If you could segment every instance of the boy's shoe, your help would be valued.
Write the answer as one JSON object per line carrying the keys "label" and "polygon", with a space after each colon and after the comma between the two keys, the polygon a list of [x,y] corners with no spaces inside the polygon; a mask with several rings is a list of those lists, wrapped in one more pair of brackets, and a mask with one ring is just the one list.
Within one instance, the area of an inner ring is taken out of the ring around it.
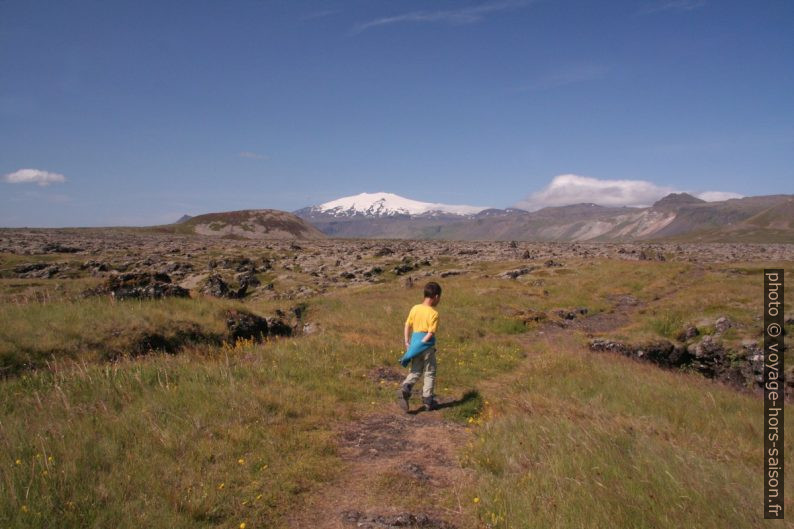
{"label": "boy's shoe", "polygon": [[398,391],[398,403],[403,410],[403,411],[408,412],[409,410],[409,400],[411,395],[412,389],[411,387],[404,385]]}
{"label": "boy's shoe", "polygon": [[426,410],[431,411],[438,409],[439,405],[440,404],[436,401],[435,397],[424,397],[423,396],[422,401],[426,409]]}

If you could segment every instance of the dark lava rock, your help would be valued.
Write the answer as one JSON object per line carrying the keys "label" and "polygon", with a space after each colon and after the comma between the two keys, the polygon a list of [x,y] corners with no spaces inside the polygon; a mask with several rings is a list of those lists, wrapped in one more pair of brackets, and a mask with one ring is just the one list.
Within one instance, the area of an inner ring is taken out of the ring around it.
{"label": "dark lava rock", "polygon": [[567,320],[572,320],[576,318],[576,312],[565,309],[558,309],[553,311],[555,315],[557,315],[560,319]]}
{"label": "dark lava rock", "polygon": [[20,278],[38,278],[49,279],[54,277],[60,273],[69,269],[69,267],[63,264],[34,263],[26,265],[21,265],[14,268],[14,270]]}
{"label": "dark lava rock", "polygon": [[394,268],[393,270],[396,276],[397,275],[402,275],[413,270],[414,270],[414,266],[409,263],[402,263]]}
{"label": "dark lava rock", "polygon": [[528,274],[533,271],[536,267],[523,267],[518,269],[510,270],[503,272],[497,277],[507,279],[515,279],[518,277]]}
{"label": "dark lava rock", "polygon": [[293,327],[279,318],[267,318],[268,328],[268,336],[288,336],[292,335]]}
{"label": "dark lava rock", "polygon": [[544,264],[545,267],[560,267],[565,266],[561,263],[552,259],[548,259],[550,260],[545,261]]}
{"label": "dark lava rock", "polygon": [[388,247],[383,247],[376,251],[374,255],[376,257],[381,257],[388,256],[394,254],[394,250]]}
{"label": "dark lava rock", "polygon": [[243,256],[238,257],[226,257],[216,260],[210,260],[207,267],[211,269],[216,268],[221,268],[234,270],[238,272],[249,271],[255,271],[255,264],[251,259]]}
{"label": "dark lava rock", "polygon": [[167,297],[189,297],[189,291],[172,283],[170,277],[163,273],[125,273],[110,276],[103,284],[96,288],[86,291],[85,295],[96,295],[108,293],[115,299],[121,300],[126,299],[157,299]]}
{"label": "dark lava rock", "polygon": [[253,287],[260,286],[261,282],[254,272],[250,271],[247,271],[236,274],[235,278],[238,282],[240,286]]}
{"label": "dark lava rock", "polygon": [[[686,347],[662,340],[636,345],[603,339],[594,339],[589,343],[592,351],[611,351],[630,357],[648,361],[667,368],[685,368],[695,371],[708,378],[716,379],[740,388],[761,388],[763,383],[764,359],[763,351],[752,341],[743,345],[741,350],[728,350],[723,343],[711,336],[705,336],[702,340]],[[794,389],[794,381],[790,381],[789,377],[781,376],[786,382],[785,391],[788,396]]]}
{"label": "dark lava rock", "polygon": [[383,269],[382,268],[377,266],[374,266],[362,274],[366,277],[371,277],[383,273]]}
{"label": "dark lava rock", "polygon": [[620,342],[601,339],[595,339],[590,342],[590,349],[594,351],[607,351],[616,352],[625,356],[650,361],[658,365],[665,367],[679,367],[690,364],[694,357],[684,348],[665,340],[652,341],[644,344],[634,345],[627,344]]}
{"label": "dark lava rock", "polygon": [[237,299],[244,297],[247,290],[247,284],[243,284],[236,290],[232,290],[222,278],[217,274],[211,274],[206,280],[202,290],[203,293],[216,297],[222,298]]}
{"label": "dark lava rock", "polygon": [[50,265],[47,263],[31,263],[27,264],[19,265],[13,268],[13,271],[18,274],[26,274],[30,272],[37,271],[45,269]]}
{"label": "dark lava rock", "polygon": [[588,313],[588,309],[585,307],[579,307],[574,309],[558,309],[552,312],[561,319],[566,320],[575,320],[579,315],[583,316]]}
{"label": "dark lava rock", "polygon": [[240,339],[252,339],[259,341],[268,336],[268,324],[266,319],[251,313],[231,310],[226,313],[226,324],[228,332],[228,341],[233,343]]}
{"label": "dark lava rock", "polygon": [[445,278],[447,277],[460,275],[466,272],[464,271],[466,270],[450,269],[452,270],[447,270],[441,273],[440,276],[441,278]]}
{"label": "dark lava rock", "polygon": [[45,243],[41,248],[41,253],[77,253],[85,250],[82,248],[69,246],[57,243]]}
{"label": "dark lava rock", "polygon": [[280,318],[265,318],[249,312],[234,310],[229,310],[226,314],[226,320],[228,341],[233,343],[240,339],[252,339],[255,341],[260,341],[268,337],[275,336],[290,336],[292,333],[292,327],[283,322]]}

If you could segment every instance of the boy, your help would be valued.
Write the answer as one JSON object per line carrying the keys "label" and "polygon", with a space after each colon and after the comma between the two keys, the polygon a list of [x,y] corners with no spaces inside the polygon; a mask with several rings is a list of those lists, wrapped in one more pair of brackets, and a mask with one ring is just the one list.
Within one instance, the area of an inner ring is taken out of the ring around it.
{"label": "boy", "polygon": [[427,410],[433,410],[439,407],[434,395],[436,360],[435,335],[437,331],[439,315],[435,308],[440,301],[441,289],[439,284],[431,281],[425,285],[423,302],[412,307],[405,323],[404,332],[405,345],[407,350],[401,362],[403,366],[407,366],[410,360],[410,372],[402,384],[401,388],[398,392],[398,402],[403,410],[407,412],[409,408],[409,401],[413,386],[424,371],[424,383],[422,395],[422,402]]}

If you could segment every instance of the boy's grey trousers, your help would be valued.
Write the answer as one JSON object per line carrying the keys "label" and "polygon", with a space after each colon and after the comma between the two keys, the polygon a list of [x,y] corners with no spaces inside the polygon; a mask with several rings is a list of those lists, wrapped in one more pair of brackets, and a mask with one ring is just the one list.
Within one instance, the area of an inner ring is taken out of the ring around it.
{"label": "boy's grey trousers", "polygon": [[436,347],[431,347],[423,353],[416,356],[411,359],[410,372],[403,382],[403,386],[407,386],[411,388],[419,379],[424,371],[424,381],[422,397],[433,397],[434,393],[436,369]]}

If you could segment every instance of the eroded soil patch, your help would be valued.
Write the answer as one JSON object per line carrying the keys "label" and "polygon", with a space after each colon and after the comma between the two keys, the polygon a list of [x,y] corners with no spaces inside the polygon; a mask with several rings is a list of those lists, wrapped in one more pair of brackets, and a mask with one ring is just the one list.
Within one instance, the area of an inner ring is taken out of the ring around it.
{"label": "eroded soil patch", "polygon": [[461,467],[456,455],[469,436],[464,426],[444,420],[439,412],[404,413],[394,404],[392,409],[368,415],[338,427],[339,454],[346,465],[337,480],[313,494],[302,511],[293,515],[288,521],[288,527],[310,527],[322,529],[343,529],[354,527],[374,529],[407,528],[452,529],[469,526],[457,495],[472,478],[469,471]]}

